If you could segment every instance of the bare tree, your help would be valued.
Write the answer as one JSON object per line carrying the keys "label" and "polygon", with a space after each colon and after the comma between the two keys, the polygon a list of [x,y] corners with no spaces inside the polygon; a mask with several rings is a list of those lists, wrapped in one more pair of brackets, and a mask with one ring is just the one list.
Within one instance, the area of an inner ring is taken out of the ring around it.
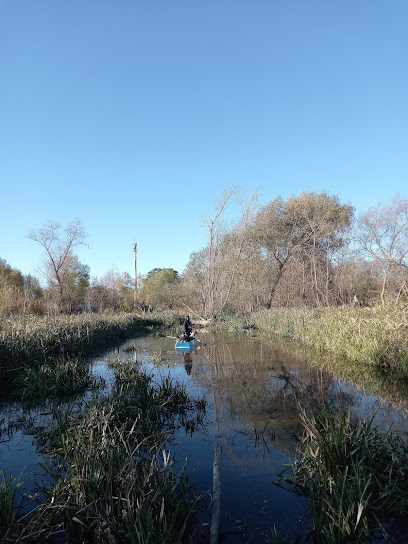
{"label": "bare tree", "polygon": [[68,309],[66,305],[67,293],[65,292],[64,277],[64,273],[73,255],[73,249],[80,245],[86,245],[86,241],[87,235],[82,224],[79,220],[75,220],[63,229],[59,223],[49,220],[46,225],[38,230],[31,230],[28,235],[28,238],[40,244],[46,252],[46,259],[42,271],[48,283],[49,287],[55,286],[57,294],[56,307],[56,311],[61,312]]}
{"label": "bare tree", "polygon": [[205,216],[203,222],[208,232],[207,259],[207,267],[205,281],[205,310],[208,315],[215,316],[217,307],[216,300],[218,287],[217,266],[217,261],[219,257],[219,245],[222,236],[224,224],[222,217],[228,203],[237,192],[237,188],[233,186],[224,191],[216,203],[214,214]]}
{"label": "bare tree", "polygon": [[220,303],[220,312],[224,309],[229,302],[234,287],[237,287],[237,280],[241,278],[241,291],[246,289],[247,274],[244,274],[245,266],[248,261],[248,248],[249,244],[250,228],[254,219],[258,204],[259,191],[255,191],[249,198],[246,198],[243,192],[237,189],[235,195],[240,211],[240,218],[230,233],[223,237],[221,244],[225,264],[222,271],[225,276],[225,288],[221,294]]}
{"label": "bare tree", "polygon": [[399,281],[396,297],[397,302],[403,293],[408,297],[408,199],[395,195],[390,204],[371,207],[363,214],[359,216],[355,236],[356,241],[363,252],[368,258],[377,262],[382,272],[382,283],[380,295],[381,301],[384,306],[387,287],[392,275]]}

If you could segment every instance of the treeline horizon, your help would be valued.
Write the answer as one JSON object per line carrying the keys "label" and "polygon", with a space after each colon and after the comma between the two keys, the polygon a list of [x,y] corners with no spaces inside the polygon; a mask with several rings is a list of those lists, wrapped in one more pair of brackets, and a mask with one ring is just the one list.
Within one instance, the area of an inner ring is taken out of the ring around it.
{"label": "treeline horizon", "polygon": [[[326,192],[304,192],[284,199],[279,196],[263,206],[259,206],[256,192],[248,198],[237,187],[231,187],[220,196],[212,213],[203,218],[208,240],[205,247],[191,254],[188,264],[181,274],[170,268],[155,268],[139,279],[135,298],[133,278],[127,273],[111,269],[103,277],[90,279],[90,266],[80,263],[74,248],[86,244],[87,235],[80,221],[76,220],[64,228],[60,224],[50,221],[37,230],[31,230],[27,237],[42,246],[44,257],[41,268],[43,287],[37,277],[23,274],[0,257],[0,313],[4,315],[36,313],[49,315],[82,311],[122,310],[127,311],[143,308],[187,308],[199,315],[210,317],[225,314],[249,315],[263,308],[304,306],[319,307],[397,303],[408,299],[408,199],[395,194],[390,202],[379,204],[356,216],[353,206]],[[239,211],[233,222],[226,222],[226,209],[234,203]]]}

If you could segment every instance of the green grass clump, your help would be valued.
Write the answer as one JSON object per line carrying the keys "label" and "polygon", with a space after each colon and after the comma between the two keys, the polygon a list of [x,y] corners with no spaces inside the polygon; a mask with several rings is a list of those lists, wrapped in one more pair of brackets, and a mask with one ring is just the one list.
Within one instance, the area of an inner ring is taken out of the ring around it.
{"label": "green grass clump", "polygon": [[334,411],[334,409],[324,409],[309,417],[304,411],[302,417],[304,431],[303,439],[297,449],[297,456],[290,468],[290,474],[283,477],[281,481],[291,482],[295,491],[307,497],[310,502],[310,511],[316,531],[322,535],[328,544],[339,544],[345,542],[364,542],[376,529],[385,534],[383,523],[387,522],[393,517],[406,514],[408,510],[408,445],[405,437],[390,431],[381,433],[373,425],[374,416],[368,421],[353,420],[349,411]]}
{"label": "green grass clump", "polygon": [[32,400],[47,397],[55,397],[74,394],[84,390],[92,384],[92,378],[89,366],[89,362],[79,358],[69,359],[60,359],[52,360],[47,364],[37,364],[24,368],[18,373],[15,394],[27,400]]}

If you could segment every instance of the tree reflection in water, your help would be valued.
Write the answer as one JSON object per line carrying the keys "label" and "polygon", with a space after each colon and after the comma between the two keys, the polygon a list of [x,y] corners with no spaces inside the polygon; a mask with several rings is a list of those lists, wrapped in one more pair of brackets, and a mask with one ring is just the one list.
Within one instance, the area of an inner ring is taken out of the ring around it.
{"label": "tree reflection in water", "polygon": [[395,428],[406,426],[405,414],[408,407],[405,385],[401,381],[393,380],[376,373],[373,368],[357,366],[331,356],[324,356],[302,349],[271,336],[207,334],[205,347],[182,355],[174,354],[175,366],[171,367],[172,375],[185,380],[187,391],[205,395],[209,404],[207,435],[177,436],[178,446],[182,459],[186,458],[201,492],[212,487],[212,468],[215,442],[222,446],[223,458],[221,473],[221,530],[227,543],[245,542],[251,534],[252,542],[269,543],[270,529],[275,525],[281,535],[296,533],[304,534],[311,523],[304,517],[305,505],[302,499],[274,485],[285,464],[290,462],[302,430],[300,407],[310,411],[325,404],[348,408],[362,417],[368,417],[378,408],[376,419],[387,427],[392,421]]}

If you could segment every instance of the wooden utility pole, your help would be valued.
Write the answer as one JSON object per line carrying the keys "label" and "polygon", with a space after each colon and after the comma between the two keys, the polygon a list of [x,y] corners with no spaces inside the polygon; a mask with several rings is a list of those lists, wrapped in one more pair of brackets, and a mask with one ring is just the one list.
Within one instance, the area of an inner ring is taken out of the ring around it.
{"label": "wooden utility pole", "polygon": [[137,243],[133,243],[134,261],[134,309],[138,308],[137,307]]}

